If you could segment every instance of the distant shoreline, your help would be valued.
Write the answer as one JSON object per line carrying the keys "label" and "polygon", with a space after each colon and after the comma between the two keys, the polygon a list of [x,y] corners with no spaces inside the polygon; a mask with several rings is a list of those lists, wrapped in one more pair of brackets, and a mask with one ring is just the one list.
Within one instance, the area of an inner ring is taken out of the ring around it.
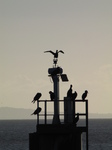
{"label": "distant shoreline", "polygon": [[[35,110],[31,109],[19,108],[5,107],[0,107],[0,120],[36,120],[36,116],[35,115],[31,115],[31,113]],[[89,119],[112,119],[112,114],[110,113],[105,114],[93,113],[89,113]]]}

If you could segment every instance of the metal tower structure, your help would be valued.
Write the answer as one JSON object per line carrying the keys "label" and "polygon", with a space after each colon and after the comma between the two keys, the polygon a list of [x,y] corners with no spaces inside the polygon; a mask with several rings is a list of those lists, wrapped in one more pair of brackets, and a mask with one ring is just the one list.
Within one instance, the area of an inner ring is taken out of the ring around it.
{"label": "metal tower structure", "polygon": [[[61,78],[63,82],[67,82],[68,80],[67,75],[63,73],[63,69],[57,65],[58,59],[58,53],[60,52],[64,54],[63,50],[58,51],[57,49],[55,53],[50,50],[51,51],[46,51],[44,52],[49,52],[54,55],[53,63],[54,65],[53,67],[48,69],[49,77],[52,78],[53,84],[53,91],[55,96],[53,101],[47,100],[37,100],[37,108],[43,107],[42,108],[43,112],[41,113],[37,113],[37,119],[36,132],[32,133],[29,134],[29,150],[47,150],[45,149],[54,150],[63,150],[61,149],[69,150],[67,149],[74,150],[83,150],[82,143],[82,133],[86,133],[85,141],[87,142],[85,144],[86,150],[88,150],[88,100],[80,100],[74,99],[71,97],[66,97],[65,96],[63,100],[60,100],[59,95],[59,82]],[[81,112],[76,113],[77,105],[81,103],[84,105],[85,111],[84,113],[79,113]],[[77,122],[80,120],[80,117],[85,117],[85,124],[82,126],[78,126]],[[48,108],[51,103],[54,105],[54,110],[51,115],[51,112],[49,112]],[[60,113],[60,104],[63,105],[63,113]]]}

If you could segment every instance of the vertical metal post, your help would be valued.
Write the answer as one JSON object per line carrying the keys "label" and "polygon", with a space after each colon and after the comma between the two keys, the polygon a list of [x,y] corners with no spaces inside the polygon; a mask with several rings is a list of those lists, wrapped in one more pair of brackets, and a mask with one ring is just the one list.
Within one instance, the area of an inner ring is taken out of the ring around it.
{"label": "vertical metal post", "polygon": [[49,68],[48,72],[52,78],[54,86],[54,92],[55,96],[54,103],[54,113],[53,120],[53,124],[60,124],[59,113],[59,79],[60,73],[61,75],[63,71],[62,68],[58,67],[56,69],[56,65],[55,68]]}
{"label": "vertical metal post", "polygon": [[[37,126],[39,123],[39,112],[37,115]],[[39,106],[39,101],[37,101],[37,109]]]}
{"label": "vertical metal post", "polygon": [[45,124],[47,124],[47,101],[45,99]]}
{"label": "vertical metal post", "polygon": [[86,144],[87,150],[88,150],[88,100],[86,100]]}
{"label": "vertical metal post", "polygon": [[54,103],[54,111],[53,124],[59,124],[60,123],[59,114],[59,79],[58,75],[56,75],[51,78],[53,78],[54,86],[54,92],[55,96]]}
{"label": "vertical metal post", "polygon": [[73,120],[74,122],[76,112],[75,111],[75,100],[73,100]]}

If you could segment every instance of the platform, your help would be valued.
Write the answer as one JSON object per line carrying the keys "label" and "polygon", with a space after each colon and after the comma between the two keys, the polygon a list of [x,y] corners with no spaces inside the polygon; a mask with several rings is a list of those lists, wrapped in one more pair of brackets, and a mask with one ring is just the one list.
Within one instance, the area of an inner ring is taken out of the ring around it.
{"label": "platform", "polygon": [[68,150],[82,150],[82,141],[81,139],[82,133],[87,131],[86,127],[75,127],[75,126],[70,124],[66,125],[56,125],[50,124],[52,125],[38,125],[37,128],[37,132],[31,133],[29,135],[29,141],[30,139],[29,146],[29,150],[47,150],[45,149],[52,150],[63,150],[61,149]]}
{"label": "platform", "polygon": [[79,133],[86,132],[87,132],[87,128],[85,127],[77,127],[73,124],[74,125],[70,124],[63,124],[57,125],[53,124],[49,124],[45,125],[44,124],[40,125],[37,125],[37,130],[38,134],[64,134],[73,133],[77,133],[81,132]]}

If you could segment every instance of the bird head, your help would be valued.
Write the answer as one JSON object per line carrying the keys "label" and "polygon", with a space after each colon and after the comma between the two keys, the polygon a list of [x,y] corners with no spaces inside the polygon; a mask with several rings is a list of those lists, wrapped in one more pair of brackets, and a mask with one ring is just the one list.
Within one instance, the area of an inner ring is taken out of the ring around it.
{"label": "bird head", "polygon": [[49,94],[53,93],[51,92],[53,91],[49,91]]}
{"label": "bird head", "polygon": [[85,89],[85,93],[88,93],[87,89],[86,91]]}

